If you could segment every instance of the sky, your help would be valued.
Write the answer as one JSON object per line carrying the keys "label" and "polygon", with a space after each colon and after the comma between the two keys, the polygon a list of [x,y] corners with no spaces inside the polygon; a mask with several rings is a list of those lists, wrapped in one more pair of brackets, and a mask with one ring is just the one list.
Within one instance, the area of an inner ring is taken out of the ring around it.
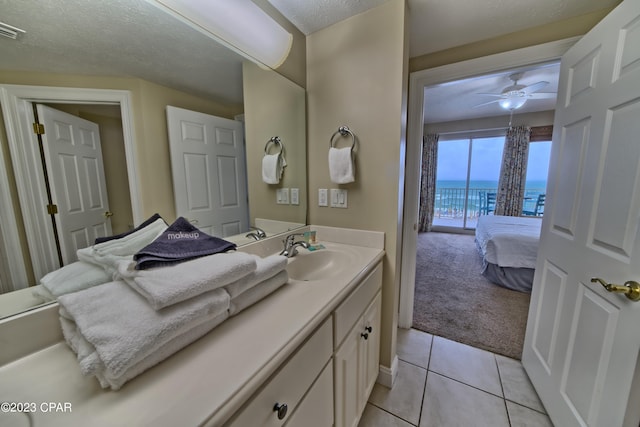
{"label": "sky", "polygon": [[[503,149],[504,137],[495,138],[479,138],[473,140],[471,171],[470,180],[498,181]],[[438,144],[438,153],[437,180],[466,180],[469,150],[468,145],[468,139],[461,140],[443,141]],[[551,142],[535,142],[530,145],[527,173],[527,181],[547,181],[548,167],[551,146]]]}

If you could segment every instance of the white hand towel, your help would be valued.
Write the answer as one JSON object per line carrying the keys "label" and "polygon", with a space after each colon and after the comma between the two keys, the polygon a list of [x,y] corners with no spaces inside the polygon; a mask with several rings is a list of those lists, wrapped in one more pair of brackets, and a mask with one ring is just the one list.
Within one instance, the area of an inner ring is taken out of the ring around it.
{"label": "white hand towel", "polygon": [[117,265],[117,271],[114,275],[114,279],[123,280],[136,291],[144,297],[153,308],[157,310],[164,308],[214,289],[220,288],[252,273],[256,268],[256,256],[241,252],[226,252],[198,258],[178,264],[164,267],[157,267],[144,270],[135,270],[135,261],[120,261]]}
{"label": "white hand towel", "polygon": [[133,255],[148,245],[164,232],[167,226],[162,218],[158,218],[157,220],[145,227],[137,231],[119,239],[111,240],[78,250],[77,255],[79,260],[98,265],[104,269],[109,275],[113,274],[116,270],[116,262],[123,260],[131,260]]}
{"label": "white hand towel", "polygon": [[254,255],[256,262],[256,269],[248,275],[226,286],[225,287],[231,298],[233,298],[246,291],[259,283],[275,275],[286,268],[287,264],[287,258],[279,255],[272,255],[264,258]]}
{"label": "white hand towel", "polygon": [[77,352],[81,370],[84,375],[94,375],[106,371],[110,377],[117,378],[121,376],[129,369],[160,349],[169,342],[200,324],[203,320],[223,314],[230,306],[230,297],[224,289],[217,289],[158,311],[149,306],[146,300],[122,281],[114,281],[78,292],[59,297],[61,324],[65,338],[71,347]]}
{"label": "white hand towel", "polygon": [[237,296],[231,300],[229,311],[230,315],[235,315],[250,306],[261,300],[278,289],[288,281],[288,274],[286,270],[284,270],[272,277],[258,284]]}
{"label": "white hand towel", "polygon": [[344,184],[355,181],[355,166],[353,161],[352,150],[351,148],[342,148],[340,149],[331,147],[329,151],[328,161],[329,165],[330,178],[333,183]]}
{"label": "white hand towel", "polygon": [[262,177],[264,182],[268,184],[278,184],[282,176],[284,169],[287,164],[285,158],[281,153],[271,155],[265,154],[262,161]]}
{"label": "white hand towel", "polygon": [[55,297],[65,294],[75,292],[93,286],[111,281],[111,275],[107,274],[104,269],[97,265],[81,261],[78,261],[67,265],[59,269],[50,272],[40,279],[40,283],[49,293]]}

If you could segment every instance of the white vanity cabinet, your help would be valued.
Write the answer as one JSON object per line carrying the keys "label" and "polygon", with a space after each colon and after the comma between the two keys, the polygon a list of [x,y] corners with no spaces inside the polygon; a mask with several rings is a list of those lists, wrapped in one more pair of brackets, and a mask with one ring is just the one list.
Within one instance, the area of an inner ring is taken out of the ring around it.
{"label": "white vanity cabinet", "polygon": [[325,427],[356,426],[377,378],[379,367],[382,267],[379,263],[373,270],[344,300],[313,334],[296,351],[225,425],[236,427],[254,426]]}
{"label": "white vanity cabinet", "polygon": [[376,380],[379,368],[380,329],[381,309],[381,286],[382,272],[380,264],[371,274],[335,312],[334,325],[336,331],[340,331],[347,325],[341,324],[357,314],[357,318],[342,341],[336,340],[337,346],[334,357],[334,375],[335,389],[334,398],[336,427],[353,427],[357,425]]}

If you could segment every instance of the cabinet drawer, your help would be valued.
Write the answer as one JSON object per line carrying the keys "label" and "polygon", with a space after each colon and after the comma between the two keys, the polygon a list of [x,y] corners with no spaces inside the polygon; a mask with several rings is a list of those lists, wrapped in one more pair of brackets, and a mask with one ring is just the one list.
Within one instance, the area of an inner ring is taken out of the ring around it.
{"label": "cabinet drawer", "polygon": [[334,312],[334,348],[338,348],[340,344],[359,318],[363,313],[382,285],[382,265],[380,262],[375,268],[351,294],[345,300]]}
{"label": "cabinet drawer", "polygon": [[[273,375],[255,396],[248,401],[244,408],[240,410],[227,425],[240,427],[251,426],[281,426],[289,419],[304,395],[311,386],[331,356],[332,352],[332,324],[330,316],[303,345],[297,349],[293,356],[283,364],[282,368]],[[286,415],[279,419],[277,413],[274,409],[276,404],[287,404]]]}

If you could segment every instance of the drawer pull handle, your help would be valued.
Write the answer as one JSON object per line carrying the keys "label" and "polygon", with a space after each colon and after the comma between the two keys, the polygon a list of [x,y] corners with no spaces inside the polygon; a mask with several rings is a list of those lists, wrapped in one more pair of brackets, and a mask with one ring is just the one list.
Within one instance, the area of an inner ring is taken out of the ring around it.
{"label": "drawer pull handle", "polygon": [[365,331],[368,331],[366,332],[371,333],[373,329],[372,328],[371,326],[367,326],[366,328],[365,326]]}
{"label": "drawer pull handle", "polygon": [[361,337],[365,339],[366,341],[368,338],[368,333],[361,333]]}
{"label": "drawer pull handle", "polygon": [[276,402],[274,406],[273,411],[277,413],[277,416],[279,420],[280,420],[284,419],[287,413],[288,408],[287,404],[280,404]]}

